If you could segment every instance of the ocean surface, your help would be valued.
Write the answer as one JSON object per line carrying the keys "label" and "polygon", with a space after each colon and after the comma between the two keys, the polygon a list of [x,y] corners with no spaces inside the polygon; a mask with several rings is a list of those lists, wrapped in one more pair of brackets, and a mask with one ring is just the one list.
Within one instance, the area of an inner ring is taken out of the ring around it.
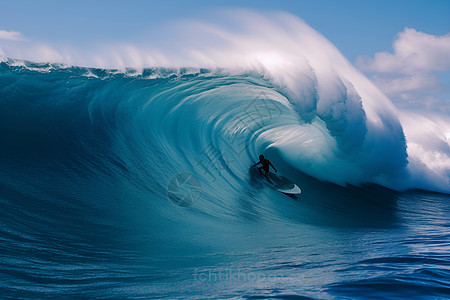
{"label": "ocean surface", "polygon": [[[294,90],[261,72],[235,72],[195,68],[106,69],[32,63],[18,60],[3,60],[0,65],[0,298],[93,298],[194,299],[450,299],[450,199],[447,183],[424,176],[426,183],[416,184],[418,171],[409,160],[404,132],[392,105],[383,98],[368,101],[366,83],[344,77],[302,76],[302,89]],[[251,167],[261,153],[271,160],[281,174],[289,178],[303,190],[300,196],[289,196],[271,189]]]}

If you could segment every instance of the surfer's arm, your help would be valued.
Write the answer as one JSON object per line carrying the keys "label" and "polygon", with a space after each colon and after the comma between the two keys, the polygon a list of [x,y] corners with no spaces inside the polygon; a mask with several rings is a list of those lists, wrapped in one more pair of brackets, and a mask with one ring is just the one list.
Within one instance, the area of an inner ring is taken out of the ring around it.
{"label": "surfer's arm", "polygon": [[261,163],[262,162],[257,162],[257,163],[252,166],[254,167]]}
{"label": "surfer's arm", "polygon": [[275,171],[276,173],[277,171],[276,169],[271,162],[269,160],[269,164]]}

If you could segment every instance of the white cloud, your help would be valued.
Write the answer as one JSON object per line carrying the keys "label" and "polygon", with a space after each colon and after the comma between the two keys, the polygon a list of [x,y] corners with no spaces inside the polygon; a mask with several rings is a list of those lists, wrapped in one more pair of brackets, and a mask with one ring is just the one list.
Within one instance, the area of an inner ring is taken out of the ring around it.
{"label": "white cloud", "polygon": [[19,41],[24,40],[24,37],[21,33],[16,31],[12,31],[0,30],[0,39],[6,40]]}
{"label": "white cloud", "polygon": [[384,52],[379,52],[375,54],[373,59],[361,57],[358,58],[356,63],[360,69],[366,72],[389,73],[412,73],[420,71],[430,72],[435,71],[450,71],[450,33],[440,36],[423,33],[411,28],[405,28],[404,31],[399,33],[393,45],[394,53]]}
{"label": "white cloud", "polygon": [[384,52],[379,52],[374,54],[373,58],[365,57],[358,57],[356,61],[357,67],[362,71],[368,74],[380,89],[390,97],[399,107],[406,108],[423,109],[450,112],[449,102],[450,96],[445,94],[450,88],[445,86],[437,77],[437,73],[446,73],[450,71],[450,33],[440,36],[423,33],[411,28],[406,28],[398,34],[393,44],[394,53]]}

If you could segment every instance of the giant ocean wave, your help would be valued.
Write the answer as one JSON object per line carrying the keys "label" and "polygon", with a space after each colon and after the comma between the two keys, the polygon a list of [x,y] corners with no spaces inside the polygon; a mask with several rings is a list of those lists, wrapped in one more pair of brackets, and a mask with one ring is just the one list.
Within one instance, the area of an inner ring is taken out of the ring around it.
{"label": "giant ocean wave", "polygon": [[[269,17],[247,11],[234,11],[230,19],[240,24],[239,31],[215,24],[195,22],[184,24],[184,30],[197,37],[192,41],[180,38],[175,56],[173,49],[151,50],[144,47],[115,45],[114,51],[103,53],[103,57],[93,53],[77,61],[74,55],[56,55],[55,59],[64,62],[95,66],[110,66],[106,68],[79,67],[75,69],[47,63],[32,66],[23,60],[3,59],[4,80],[16,73],[29,76],[31,83],[41,87],[40,81],[55,81],[45,91],[57,99],[58,107],[63,106],[68,94],[83,93],[78,99],[87,103],[91,121],[95,119],[95,108],[100,111],[113,109],[138,128],[149,128],[135,141],[151,140],[174,155],[174,164],[188,164],[186,169],[191,169],[193,162],[209,145],[217,151],[217,160],[223,163],[226,157],[242,151],[236,147],[246,147],[246,156],[230,157],[239,166],[249,165],[259,152],[274,151],[291,167],[317,179],[342,185],[374,183],[398,190],[417,188],[448,192],[447,144],[442,133],[437,133],[433,143],[440,144],[439,148],[430,149],[414,140],[409,148],[399,119],[400,114],[387,97],[349,63],[330,42],[299,19],[286,13],[273,14]],[[230,153],[218,139],[225,136],[233,141],[241,139],[249,141],[239,146],[233,146]],[[442,164],[431,164],[421,158],[426,156],[440,159]],[[21,53],[26,58],[40,59],[29,52]],[[6,55],[15,53],[6,45],[2,51]],[[109,92],[115,101],[104,99]],[[114,123],[127,121],[116,116]],[[186,132],[174,130],[180,125]],[[403,113],[402,120],[409,119]]]}

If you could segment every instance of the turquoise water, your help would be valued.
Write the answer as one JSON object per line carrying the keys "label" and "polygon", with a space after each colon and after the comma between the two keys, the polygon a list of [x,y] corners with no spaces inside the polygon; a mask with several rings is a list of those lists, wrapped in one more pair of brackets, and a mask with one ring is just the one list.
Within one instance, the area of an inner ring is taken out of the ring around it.
{"label": "turquoise water", "polygon": [[[289,96],[264,76],[192,69],[147,69],[140,73],[34,64],[15,65],[5,62],[0,65],[0,131],[2,135],[0,151],[0,169],[1,295],[6,298],[84,297],[91,298],[117,298],[356,299],[382,299],[391,298],[444,299],[450,297],[450,233],[450,204],[448,195],[429,191],[395,189],[395,183],[385,188],[382,183],[403,175],[407,166],[405,141],[399,123],[383,114],[385,126],[379,130],[367,124],[363,105],[347,100],[354,114],[344,113],[341,123],[335,113],[319,112],[310,120],[292,105]],[[294,198],[272,190],[249,168],[263,152],[276,166],[279,171],[301,187],[302,195]],[[354,183],[350,175],[359,173],[365,169]],[[309,160],[300,158],[307,150]]]}

